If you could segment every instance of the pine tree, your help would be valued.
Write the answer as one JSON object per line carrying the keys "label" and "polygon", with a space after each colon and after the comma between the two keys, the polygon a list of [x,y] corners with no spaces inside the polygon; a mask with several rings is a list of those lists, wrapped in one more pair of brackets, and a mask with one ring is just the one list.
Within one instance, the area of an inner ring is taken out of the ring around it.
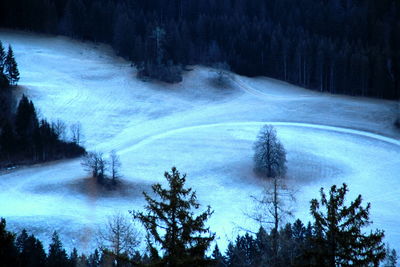
{"label": "pine tree", "polygon": [[25,151],[26,154],[33,153],[32,149],[31,151],[32,145],[33,137],[39,126],[39,124],[35,108],[32,102],[24,95],[23,95],[20,101],[18,106],[17,111],[15,118],[15,131],[17,135],[18,141],[18,148]]}
{"label": "pine tree", "polygon": [[5,61],[5,73],[11,85],[16,85],[18,82],[20,77],[18,76],[20,75],[18,69],[17,63],[16,63],[13,51],[11,45],[10,45],[8,49],[8,52]]}
{"label": "pine tree", "polygon": [[197,210],[200,206],[197,200],[196,193],[190,188],[184,188],[186,177],[185,173],[182,177],[177,169],[173,166],[171,174],[166,171],[164,175],[168,182],[169,188],[165,189],[159,184],[152,185],[152,190],[162,201],[158,201],[150,197],[147,193],[143,193],[145,197],[147,204],[145,208],[148,212],[132,212],[133,216],[141,222],[147,231],[147,240],[152,259],[157,259],[158,251],[155,245],[159,245],[164,253],[164,256],[160,263],[166,266],[185,266],[205,264],[208,261],[205,257],[205,253],[215,236],[209,229],[205,227],[205,221],[213,214],[210,207],[199,215],[195,216],[192,210]]}
{"label": "pine tree", "polygon": [[387,256],[386,254],[385,262],[383,266],[386,267],[396,267],[397,265],[397,261],[398,259],[397,254],[395,249],[390,249],[390,247],[388,244],[386,250]]}
{"label": "pine tree", "polygon": [[220,251],[218,245],[216,244],[214,249],[212,253],[212,257],[214,260],[214,265],[212,266],[218,267],[222,267],[226,266],[225,263],[225,258]]}
{"label": "pine tree", "polygon": [[[316,258],[316,262],[323,263],[324,266],[347,266],[351,265],[362,266],[366,266],[373,265],[378,266],[380,261],[385,258],[385,249],[382,240],[384,236],[383,231],[377,230],[369,234],[363,233],[362,228],[371,224],[369,217],[370,203],[365,207],[362,206],[362,198],[360,194],[349,206],[345,206],[345,196],[348,191],[346,183],[339,189],[335,185],[331,187],[328,198],[321,187],[321,201],[314,199],[311,202],[311,213],[315,220],[314,224],[315,234],[313,240],[318,247],[313,256]],[[325,212],[321,211],[323,207],[327,210]]]}
{"label": "pine tree", "polygon": [[70,265],[70,261],[69,260],[66,252],[61,242],[57,233],[58,232],[54,232],[52,238],[52,242],[49,247],[49,251],[47,259],[47,264],[45,264],[49,267],[66,267]]}
{"label": "pine tree", "polygon": [[6,55],[4,47],[1,41],[0,42],[0,75],[4,73],[4,68],[6,57]]}
{"label": "pine tree", "polygon": [[9,86],[9,82],[7,77],[4,72],[4,68],[5,64],[6,56],[5,50],[1,41],[0,42],[0,89],[6,88]]}
{"label": "pine tree", "polygon": [[70,258],[70,265],[73,266],[77,266],[79,259],[78,252],[76,248],[73,248],[73,250],[70,255],[69,260]]}
{"label": "pine tree", "polygon": [[0,266],[18,266],[19,261],[18,256],[17,249],[14,243],[15,239],[15,234],[10,232],[6,230],[6,220],[2,218],[0,220]]}
{"label": "pine tree", "polygon": [[41,242],[32,235],[28,236],[27,231],[24,229],[18,237],[16,241],[16,245],[18,249],[19,253],[19,259],[21,263],[21,266],[40,267],[45,266],[46,262],[46,255]]}

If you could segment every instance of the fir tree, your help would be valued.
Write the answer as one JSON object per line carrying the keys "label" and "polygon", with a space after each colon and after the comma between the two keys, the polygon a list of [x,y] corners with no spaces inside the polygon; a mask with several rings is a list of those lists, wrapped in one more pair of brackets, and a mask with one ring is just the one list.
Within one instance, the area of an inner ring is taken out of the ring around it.
{"label": "fir tree", "polygon": [[4,68],[6,57],[6,55],[4,47],[1,41],[0,42],[0,75],[4,73]]}
{"label": "fir tree", "polygon": [[18,76],[20,75],[19,72],[17,63],[15,59],[13,51],[11,46],[9,46],[7,55],[5,61],[4,68],[5,66],[5,75],[7,76],[8,80],[11,85],[16,85],[18,82],[20,77]]}
{"label": "fir tree", "polygon": [[28,236],[25,228],[18,237],[16,241],[16,245],[18,249],[19,253],[19,258],[21,266],[38,267],[45,266],[46,262],[46,255],[42,245],[41,241],[36,238],[32,235]]}
{"label": "fir tree", "polygon": [[[362,266],[366,266],[373,265],[378,266],[380,261],[385,258],[385,248],[382,242],[384,235],[383,231],[377,230],[368,234],[364,233],[362,228],[371,224],[369,217],[370,203],[365,207],[362,206],[362,197],[360,195],[346,207],[345,202],[345,196],[348,191],[346,183],[340,188],[332,186],[329,193],[329,197],[327,197],[322,187],[321,190],[321,201],[314,199],[311,202],[311,213],[315,220],[314,224],[315,234],[313,238],[317,250],[313,253],[319,266],[322,262],[324,266],[347,266],[351,265]],[[320,209],[326,208],[325,213]]]}
{"label": "fir tree", "polygon": [[216,244],[214,249],[212,253],[212,257],[214,260],[214,265],[212,266],[219,267],[224,267],[226,266],[225,262],[225,258],[220,251],[218,245]]}
{"label": "fir tree", "polygon": [[18,258],[17,249],[14,243],[15,239],[15,234],[12,233],[6,230],[6,220],[2,218],[1,217],[0,224],[0,266],[18,266]]}
{"label": "fir tree", "polygon": [[177,169],[173,166],[171,174],[166,171],[164,175],[168,182],[169,188],[165,189],[159,184],[152,185],[152,190],[162,201],[158,201],[150,197],[147,193],[143,193],[145,197],[147,204],[145,208],[148,212],[132,212],[133,216],[141,222],[147,231],[147,240],[152,259],[157,259],[158,251],[155,245],[159,245],[164,253],[164,256],[160,263],[166,266],[180,266],[199,265],[206,264],[205,253],[215,236],[209,229],[205,227],[205,223],[212,214],[211,207],[196,217],[192,210],[197,210],[200,206],[197,200],[196,193],[191,188],[185,189],[186,174],[181,176]]}
{"label": "fir tree", "polygon": [[391,246],[387,245],[386,252],[387,254],[385,260],[384,267],[396,267],[397,265],[397,258],[398,260],[397,254],[395,249],[390,249],[390,247]]}
{"label": "fir tree", "polygon": [[70,262],[68,258],[67,254],[61,242],[57,233],[58,232],[54,232],[52,238],[52,242],[49,247],[49,251],[47,259],[47,264],[45,264],[49,267],[65,267],[70,266]]}
{"label": "fir tree", "polygon": [[32,102],[24,95],[23,96],[20,101],[18,106],[17,111],[15,118],[15,131],[19,140],[19,148],[25,150],[25,152],[33,152],[28,149],[32,144],[33,135],[39,127],[39,124],[35,108]]}
{"label": "fir tree", "polygon": [[70,257],[70,265],[73,266],[77,266],[79,259],[78,252],[76,248],[73,248],[73,251],[71,253],[69,259]]}

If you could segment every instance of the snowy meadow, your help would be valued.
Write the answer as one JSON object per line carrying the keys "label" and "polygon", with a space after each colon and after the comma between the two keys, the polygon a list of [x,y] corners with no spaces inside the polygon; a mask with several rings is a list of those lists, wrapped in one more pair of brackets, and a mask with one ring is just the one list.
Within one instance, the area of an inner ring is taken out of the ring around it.
{"label": "snowy meadow", "polygon": [[309,221],[309,200],[319,197],[319,188],[347,182],[350,190],[349,200],[361,193],[365,202],[371,202],[372,227],[385,230],[385,239],[393,248],[400,249],[400,232],[398,211],[400,207],[400,133],[392,127],[398,103],[391,101],[333,95],[306,90],[289,84],[266,78],[250,78],[234,75],[228,88],[217,88],[213,84],[215,73],[206,67],[194,66],[186,72],[182,83],[171,85],[158,82],[144,82],[136,79],[135,70],[130,63],[116,56],[108,46],[87,42],[83,43],[63,37],[54,37],[17,32],[0,31],[0,40],[13,46],[21,75],[19,94],[25,94],[34,101],[40,115],[52,121],[60,119],[69,125],[79,122],[82,126],[84,144],[88,151],[99,151],[107,153],[115,149],[122,161],[121,174],[125,188],[117,192],[102,192],[84,182],[89,176],[82,167],[80,159],[60,161],[3,172],[0,176],[0,216],[6,218],[10,227],[15,230],[26,228],[47,244],[53,231],[57,229],[66,247],[89,251],[96,246],[93,237],[97,227],[103,223],[108,215],[142,209],[144,202],[142,191],[150,191],[150,186],[157,182],[164,183],[163,173],[174,166],[187,175],[187,184],[196,191],[203,208],[210,205],[215,212],[209,222],[211,230],[217,233],[217,243],[224,249],[229,241],[244,228],[256,230],[258,225],[243,214],[253,206],[250,196],[262,193],[263,181],[253,173],[253,144],[260,128],[267,123],[275,126],[279,137],[287,151],[288,166],[287,181],[296,192],[295,218]]}

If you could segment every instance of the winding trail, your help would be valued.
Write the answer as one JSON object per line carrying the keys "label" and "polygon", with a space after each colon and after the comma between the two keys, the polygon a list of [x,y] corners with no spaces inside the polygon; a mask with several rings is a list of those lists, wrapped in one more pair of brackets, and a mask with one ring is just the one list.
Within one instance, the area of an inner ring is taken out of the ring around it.
{"label": "winding trail", "polygon": [[388,143],[400,147],[400,140],[377,134],[365,131],[358,130],[347,128],[325,125],[307,123],[295,122],[285,122],[263,121],[249,121],[245,122],[229,122],[223,123],[207,124],[192,126],[185,127],[173,129],[162,133],[153,135],[145,138],[138,142],[134,145],[128,148],[119,151],[119,153],[123,154],[127,153],[144,146],[157,140],[165,138],[174,134],[195,130],[202,129],[220,127],[229,126],[227,127],[240,126],[262,126],[266,124],[277,126],[297,127],[302,128],[308,128],[327,131],[331,131],[341,133],[356,135],[373,139]]}

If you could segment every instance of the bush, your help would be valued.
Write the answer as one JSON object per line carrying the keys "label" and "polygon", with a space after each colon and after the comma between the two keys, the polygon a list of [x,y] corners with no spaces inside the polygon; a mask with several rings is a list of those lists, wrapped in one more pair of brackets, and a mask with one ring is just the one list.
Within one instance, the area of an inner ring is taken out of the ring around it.
{"label": "bush", "polygon": [[230,83],[231,78],[232,80],[232,76],[230,73],[230,66],[225,62],[218,62],[212,65],[214,73],[215,71],[215,76],[212,82],[216,87],[220,87],[224,88],[229,87]]}
{"label": "bush", "polygon": [[180,66],[170,63],[166,65],[165,64],[157,65],[149,62],[145,64],[138,66],[138,76],[140,79],[144,79],[148,78],[157,80],[169,83],[178,83],[182,81],[182,69]]}

